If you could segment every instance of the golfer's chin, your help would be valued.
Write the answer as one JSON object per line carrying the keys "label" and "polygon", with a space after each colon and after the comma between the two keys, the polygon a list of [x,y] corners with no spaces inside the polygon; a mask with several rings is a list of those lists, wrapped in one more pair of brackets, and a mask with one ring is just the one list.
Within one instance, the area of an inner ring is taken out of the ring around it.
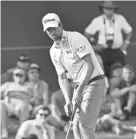
{"label": "golfer's chin", "polygon": [[55,36],[53,37],[49,37],[54,41],[60,41],[62,38],[62,36]]}
{"label": "golfer's chin", "polygon": [[58,39],[58,37],[52,37],[50,38],[54,41],[57,41]]}

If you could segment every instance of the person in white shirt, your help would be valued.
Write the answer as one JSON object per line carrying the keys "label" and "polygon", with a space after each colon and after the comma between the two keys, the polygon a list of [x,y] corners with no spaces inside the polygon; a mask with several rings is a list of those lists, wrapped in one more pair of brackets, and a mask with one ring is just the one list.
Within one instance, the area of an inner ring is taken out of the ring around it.
{"label": "person in white shirt", "polygon": [[122,65],[126,65],[125,56],[127,54],[127,50],[132,34],[132,28],[125,18],[125,17],[120,14],[117,14],[116,12],[118,8],[118,6],[114,3],[111,1],[104,1],[104,4],[100,6],[100,9],[102,13],[103,14],[93,19],[89,25],[85,28],[85,35],[92,44],[95,51],[97,53],[102,57],[104,64],[105,74],[109,77],[111,65],[117,62],[121,63]]}
{"label": "person in white shirt", "polygon": [[30,135],[35,134],[38,138],[39,139],[55,139],[55,131],[53,127],[48,124],[48,119],[50,116],[51,112],[49,108],[44,106],[45,105],[41,105],[35,109],[35,119],[26,121],[23,123],[22,124],[19,129],[16,135],[16,139],[21,139],[30,137]]}
{"label": "person in white shirt", "polygon": [[30,112],[29,108],[31,105],[31,99],[33,99],[33,86],[25,82],[26,72],[25,70],[20,68],[16,68],[13,72],[13,82],[7,82],[2,85],[0,89],[0,91],[3,96],[3,100],[0,101],[1,109],[1,116],[2,134],[2,138],[7,139],[8,137],[8,132],[9,120],[8,122],[9,116],[13,115],[17,117],[19,120],[20,125],[22,123],[29,118],[30,114]]}
{"label": "person in white shirt", "polygon": [[[43,26],[43,31],[47,33],[48,35],[54,42],[50,50],[50,56],[53,63],[55,67],[58,77],[58,81],[66,102],[65,106],[64,106],[66,114],[69,116],[71,115],[73,106],[76,104],[78,105],[78,108],[75,114],[74,120],[73,123],[73,130],[75,139],[95,139],[96,137],[95,129],[97,120],[101,106],[101,105],[104,95],[105,86],[104,73],[89,42],[86,37],[85,37],[81,34],[78,32],[72,32],[63,30],[62,24],[60,20],[59,16],[54,13],[49,13],[44,16],[42,20]],[[71,79],[75,85],[75,88],[73,94],[73,99],[71,99],[70,83],[69,83],[68,79]]]}

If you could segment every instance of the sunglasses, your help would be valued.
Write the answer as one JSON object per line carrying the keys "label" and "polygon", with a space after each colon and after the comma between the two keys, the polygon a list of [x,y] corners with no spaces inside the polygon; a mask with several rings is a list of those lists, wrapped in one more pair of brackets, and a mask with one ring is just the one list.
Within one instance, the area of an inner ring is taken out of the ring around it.
{"label": "sunglasses", "polygon": [[49,115],[44,113],[39,113],[40,116],[43,117],[41,116],[47,117]]}
{"label": "sunglasses", "polygon": [[26,75],[22,74],[16,73],[18,74],[13,74],[17,77],[20,77],[21,78],[25,76]]}
{"label": "sunglasses", "polygon": [[35,74],[39,72],[37,71],[31,71],[28,73],[33,74]]}
{"label": "sunglasses", "polygon": [[110,10],[114,10],[114,8],[110,8],[106,7],[108,8],[105,7],[105,9]]}

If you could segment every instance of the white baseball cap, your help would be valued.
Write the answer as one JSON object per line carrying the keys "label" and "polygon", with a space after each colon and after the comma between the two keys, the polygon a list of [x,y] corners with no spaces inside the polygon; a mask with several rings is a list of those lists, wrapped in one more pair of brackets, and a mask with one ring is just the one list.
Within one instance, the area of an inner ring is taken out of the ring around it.
{"label": "white baseball cap", "polygon": [[54,28],[58,27],[58,23],[60,23],[60,19],[58,15],[54,13],[49,13],[45,15],[42,20],[43,26],[43,31],[45,32],[47,28],[52,27],[56,27]]}
{"label": "white baseball cap", "polygon": [[25,73],[24,69],[18,68],[16,68],[13,72],[13,74],[25,74]]}

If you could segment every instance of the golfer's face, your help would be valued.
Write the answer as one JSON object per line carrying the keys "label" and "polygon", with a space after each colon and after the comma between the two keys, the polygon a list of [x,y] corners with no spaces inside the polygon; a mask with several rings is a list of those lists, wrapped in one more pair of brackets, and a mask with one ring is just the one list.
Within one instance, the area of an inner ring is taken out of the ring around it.
{"label": "golfer's face", "polygon": [[48,27],[46,31],[48,35],[53,41],[56,41],[60,39],[61,39],[62,35],[62,28],[58,27],[56,28],[54,27],[50,27],[49,29]]}

